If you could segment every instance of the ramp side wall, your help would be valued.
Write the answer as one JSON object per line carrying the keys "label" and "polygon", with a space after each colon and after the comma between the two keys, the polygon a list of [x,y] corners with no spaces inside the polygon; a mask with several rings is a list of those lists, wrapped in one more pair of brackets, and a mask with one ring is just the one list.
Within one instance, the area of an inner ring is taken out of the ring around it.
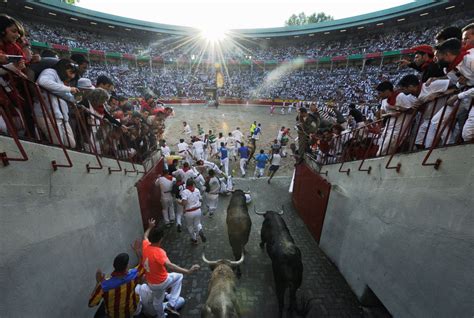
{"label": "ramp side wall", "polygon": [[[0,278],[3,291],[1,317],[92,317],[96,309],[88,309],[88,298],[95,285],[95,272],[99,267],[106,273],[111,273],[114,256],[122,252],[127,252],[133,265],[137,262],[130,245],[134,239],[143,236],[143,229],[135,184],[141,176],[134,173],[115,172],[109,175],[107,167],[117,168],[117,161],[103,159],[104,169],[86,172],[86,164],[97,165],[95,156],[69,151],[74,166],[70,168],[59,168],[54,172],[51,165],[52,160],[62,163],[66,162],[61,149],[32,143],[22,142],[29,157],[27,162],[12,162],[6,167],[0,164],[0,231],[1,239]],[[0,151],[13,156],[18,152],[9,138],[0,137]],[[122,163],[123,168],[132,169],[130,163]],[[136,166],[142,171],[143,166]]]}
{"label": "ramp side wall", "polygon": [[436,150],[432,155],[430,163],[439,158],[443,160],[439,170],[421,164],[426,152],[395,156],[391,165],[402,164],[400,173],[385,168],[388,158],[381,158],[365,161],[364,167],[372,166],[372,173],[357,171],[361,161],[344,164],[344,169],[351,168],[350,175],[338,172],[340,165],[323,166],[321,172],[328,171],[328,180],[332,185],[326,217],[319,245],[338,267],[358,297],[362,297],[367,287],[373,290],[394,317],[473,317],[474,301],[471,294],[474,289],[474,159],[474,144]]}

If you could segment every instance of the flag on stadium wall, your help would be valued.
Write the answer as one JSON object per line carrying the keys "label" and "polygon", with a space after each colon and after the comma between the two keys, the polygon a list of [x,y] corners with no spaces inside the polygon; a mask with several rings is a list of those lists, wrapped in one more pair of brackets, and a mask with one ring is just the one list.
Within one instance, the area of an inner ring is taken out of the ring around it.
{"label": "flag on stadium wall", "polygon": [[72,5],[76,4],[76,1],[78,4],[79,0],[62,0],[66,3]]}

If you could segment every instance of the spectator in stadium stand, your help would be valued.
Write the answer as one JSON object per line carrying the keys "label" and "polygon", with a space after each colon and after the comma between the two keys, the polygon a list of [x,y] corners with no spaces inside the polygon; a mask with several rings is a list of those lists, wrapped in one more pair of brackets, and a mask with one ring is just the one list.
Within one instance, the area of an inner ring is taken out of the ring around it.
{"label": "spectator in stadium stand", "polygon": [[435,47],[437,48],[439,60],[449,66],[447,68],[448,75],[453,72],[458,79],[458,85],[462,88],[463,92],[459,93],[448,100],[448,104],[453,104],[457,99],[461,100],[458,111],[457,118],[457,130],[462,131],[462,137],[465,142],[471,142],[474,138],[474,107],[469,111],[474,94],[474,57],[470,52],[470,51],[463,47],[460,41],[456,39],[449,39]]}
{"label": "spectator in stadium stand", "polygon": [[377,86],[377,90],[379,93],[379,97],[382,101],[382,105],[381,108],[385,110],[385,115],[388,119],[381,137],[379,140],[379,149],[378,154],[383,155],[390,154],[398,147],[397,142],[401,133],[405,132],[407,126],[411,124],[411,120],[412,116],[407,111],[414,106],[416,101],[416,97],[410,93],[412,89],[413,82],[419,85],[418,78],[414,75],[408,75],[400,80],[399,85],[403,89],[409,90],[408,94],[403,93],[401,90],[394,91],[392,82],[384,81]]}
{"label": "spectator in stadium stand", "polygon": [[349,115],[352,116],[356,123],[357,128],[358,127],[362,127],[364,124],[364,118],[360,110],[357,109],[354,103],[351,103],[349,106],[350,112],[349,110]]}
{"label": "spectator in stadium stand", "polygon": [[140,104],[142,113],[144,111],[146,111],[151,112],[154,106],[154,99],[152,95],[148,94],[141,100]]}
{"label": "spectator in stadium stand", "polygon": [[126,253],[121,253],[116,256],[113,263],[114,270],[107,279],[100,269],[96,271],[96,286],[91,294],[88,305],[92,307],[98,306],[102,300],[104,306],[97,311],[96,316],[116,317],[119,316],[130,317],[139,315],[142,311],[145,313],[156,314],[150,305],[149,296],[152,293],[147,284],[143,283],[143,280],[145,272],[143,267],[140,262],[140,242],[136,241],[132,246],[138,258],[138,265],[129,270],[129,255]]}
{"label": "spectator in stadium stand", "polygon": [[[157,313],[157,317],[161,318],[165,317],[164,310],[179,317],[178,307],[183,304],[180,296],[183,278],[183,274],[191,274],[199,270],[200,266],[196,264],[192,265],[190,269],[183,268],[171,262],[168,257],[165,250],[161,246],[162,240],[164,236],[165,232],[163,227],[157,227],[154,219],[148,220],[148,227],[144,234],[144,238],[142,244],[142,263],[145,270],[145,274],[147,282],[153,294],[153,306]],[[163,309],[163,301],[165,297],[165,292],[170,289],[167,307]]]}
{"label": "spectator in stadium stand", "polygon": [[426,82],[430,77],[440,77],[444,75],[443,71],[439,65],[433,61],[434,55],[434,51],[432,47],[428,45],[419,45],[410,49],[415,53],[414,60],[411,62],[403,58],[400,62],[402,65],[407,66],[416,70],[422,73],[421,79],[422,83]]}
{"label": "spectator in stadium stand", "polygon": [[29,77],[31,80],[36,81],[38,77],[43,70],[48,68],[52,68],[59,60],[59,58],[56,52],[52,50],[46,49],[41,52],[41,59],[38,63],[34,63],[30,65],[29,69],[33,72],[31,77],[30,75]]}
{"label": "spectator in stadium stand", "polygon": [[99,88],[105,89],[110,95],[114,89],[114,84],[112,80],[108,77],[105,75],[99,75],[96,82],[96,87]]}
{"label": "spectator in stadium stand", "polygon": [[5,55],[10,55],[21,56],[22,59],[11,64],[19,71],[23,71],[26,67],[26,63],[27,59],[22,49],[18,44],[17,41],[20,37],[20,32],[23,28],[20,22],[11,17],[7,15],[2,14],[0,17],[0,64],[9,64],[8,57]]}
{"label": "spectator in stadium stand", "polygon": [[77,64],[77,72],[76,76],[70,83],[71,86],[77,87],[77,81],[84,75],[88,68],[90,63],[89,62],[82,54],[73,54],[69,57],[73,62]]}
{"label": "spectator in stadium stand", "polygon": [[460,28],[452,26],[443,29],[435,35],[435,40],[437,45],[443,42],[448,39],[455,38],[461,40],[462,40],[462,32]]}
{"label": "spectator in stadium stand", "polygon": [[[61,59],[53,68],[45,69],[39,76],[37,81],[38,85],[46,89],[50,92],[68,100],[75,100],[72,95],[79,92],[78,88],[64,85],[75,77],[77,70],[74,63],[69,59]],[[56,119],[54,123],[57,127],[62,144],[68,147],[74,148],[76,144],[74,137],[73,132],[69,123],[69,110],[67,102],[63,99],[53,98],[49,100],[47,92],[43,92],[43,98],[48,109]],[[50,131],[53,144],[61,144],[55,132],[51,132],[52,124],[47,116],[44,114],[39,102],[35,102],[34,109],[36,116],[38,126],[45,136],[49,136],[48,130]]]}
{"label": "spectator in stadium stand", "polygon": [[317,132],[318,128],[318,124],[316,120],[310,115],[305,107],[300,107],[299,114],[297,120],[298,121],[297,125],[298,131],[298,155],[297,159],[296,164],[301,164],[304,160],[304,155],[309,149],[309,142],[311,135]]}

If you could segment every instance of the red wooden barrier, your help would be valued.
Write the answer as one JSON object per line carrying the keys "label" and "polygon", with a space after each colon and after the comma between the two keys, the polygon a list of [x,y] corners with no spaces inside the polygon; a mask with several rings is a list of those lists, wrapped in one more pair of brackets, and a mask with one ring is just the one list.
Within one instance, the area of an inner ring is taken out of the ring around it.
{"label": "red wooden barrier", "polygon": [[158,163],[145,174],[136,184],[143,225],[144,229],[146,229],[148,220],[150,218],[154,218],[158,221],[162,219],[161,207],[160,198],[161,197],[160,193],[159,188],[155,186],[155,182],[158,177],[158,175],[162,174],[163,168],[163,158]]}
{"label": "red wooden barrier", "polygon": [[315,239],[319,243],[322,231],[325,216],[331,188],[331,184],[303,163],[296,167],[292,200],[294,206]]}

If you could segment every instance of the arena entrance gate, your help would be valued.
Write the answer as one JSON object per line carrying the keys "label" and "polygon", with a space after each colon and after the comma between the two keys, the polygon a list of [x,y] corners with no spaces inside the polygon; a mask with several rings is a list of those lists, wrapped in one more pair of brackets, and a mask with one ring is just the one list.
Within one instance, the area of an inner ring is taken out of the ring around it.
{"label": "arena entrance gate", "polygon": [[322,231],[325,216],[330,194],[331,184],[328,182],[304,163],[302,163],[296,167],[294,182],[292,201],[294,206],[315,239],[319,243]]}

